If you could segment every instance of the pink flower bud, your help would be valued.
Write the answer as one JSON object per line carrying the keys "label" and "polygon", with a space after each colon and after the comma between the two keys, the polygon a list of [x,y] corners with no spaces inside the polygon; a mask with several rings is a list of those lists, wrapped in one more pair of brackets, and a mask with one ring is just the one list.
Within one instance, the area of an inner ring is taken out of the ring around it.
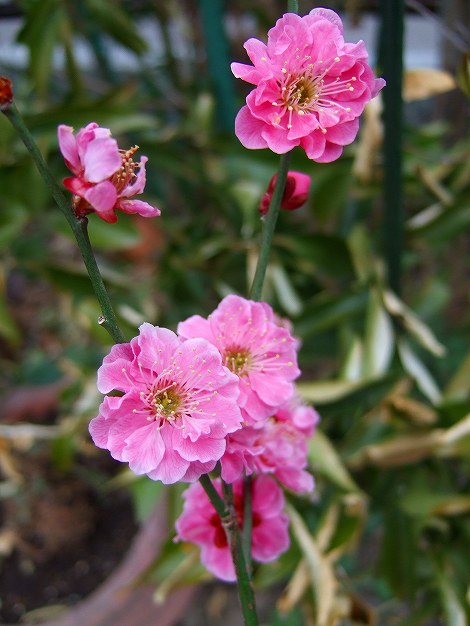
{"label": "pink flower bud", "polygon": [[[300,172],[293,171],[289,171],[287,177],[286,184],[281,204],[281,208],[291,211],[301,207],[307,201],[310,186],[311,178],[307,175]],[[267,215],[277,179],[277,174],[270,179],[267,191],[263,196],[258,209],[261,215]]]}

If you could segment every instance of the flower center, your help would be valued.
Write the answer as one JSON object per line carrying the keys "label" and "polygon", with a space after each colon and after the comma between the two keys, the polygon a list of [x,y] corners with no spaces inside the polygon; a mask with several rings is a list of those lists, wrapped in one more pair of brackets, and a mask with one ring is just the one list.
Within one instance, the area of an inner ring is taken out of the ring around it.
{"label": "flower center", "polygon": [[181,417],[186,407],[185,396],[184,392],[175,388],[176,383],[171,383],[159,388],[155,385],[149,388],[147,393],[143,391],[139,394],[146,407],[141,410],[136,409],[132,412],[146,414],[149,421],[155,421],[160,429],[167,423],[176,426],[175,422]]}
{"label": "flower center", "polygon": [[157,414],[158,415],[168,420],[174,419],[177,411],[181,404],[181,398],[172,388],[155,394],[151,400],[150,404],[153,406]]}
{"label": "flower center", "polygon": [[135,169],[139,167],[139,163],[135,162],[132,157],[139,148],[140,147],[136,145],[126,151],[122,150],[119,150],[121,157],[121,166],[113,176],[112,175],[111,181],[116,188],[117,192],[120,192],[133,181],[136,177]]}
{"label": "flower center", "polygon": [[318,90],[316,82],[314,78],[303,73],[300,77],[292,79],[291,83],[286,85],[285,95],[284,96],[287,106],[302,108],[307,108],[317,100],[318,96]]}
{"label": "flower center", "polygon": [[250,353],[246,350],[234,347],[225,351],[225,364],[228,369],[234,373],[240,376],[244,374],[249,366],[251,361],[250,357]]}
{"label": "flower center", "polygon": [[[292,128],[292,122],[293,114],[304,115],[319,111],[321,109],[332,109],[336,115],[340,110],[349,114],[350,108],[342,105],[337,101],[336,96],[347,91],[354,92],[354,84],[356,77],[342,80],[339,76],[329,78],[328,74],[333,66],[340,61],[340,57],[335,57],[329,66],[323,69],[318,65],[323,62],[311,63],[306,64],[296,72],[289,72],[285,67],[281,68],[282,78],[277,82],[281,92],[279,100],[273,101],[272,106],[281,107],[288,113],[287,128]],[[282,118],[280,114],[275,119],[275,124],[280,124]],[[306,55],[305,60],[310,60],[310,56]],[[322,128],[322,132],[326,132],[326,129]]]}

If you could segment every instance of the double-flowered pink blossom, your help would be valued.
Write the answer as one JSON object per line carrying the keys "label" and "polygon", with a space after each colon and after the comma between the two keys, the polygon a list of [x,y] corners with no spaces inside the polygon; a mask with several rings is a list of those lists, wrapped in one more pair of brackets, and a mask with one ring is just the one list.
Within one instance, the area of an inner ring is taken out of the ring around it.
{"label": "double-flowered pink blossom", "polygon": [[68,168],[73,172],[74,176],[65,178],[63,182],[66,188],[74,194],[74,208],[78,218],[95,211],[102,219],[113,224],[117,219],[115,211],[120,210],[126,213],[137,214],[147,217],[155,217],[160,215],[160,210],[144,201],[134,199],[134,196],[143,193],[146,181],[145,165],[148,159],[144,155],[137,164],[132,158],[138,147],[136,146],[126,151],[119,149],[116,140],[112,138],[110,130],[99,126],[93,122],[78,131],[75,137],[72,127],[64,125],[58,126],[58,136],[59,146]]}
{"label": "double-flowered pink blossom", "polygon": [[279,324],[270,306],[262,302],[256,302],[234,295],[230,295],[223,299],[215,311],[206,319],[196,315],[189,318],[178,325],[178,334],[186,339],[200,337],[209,341],[220,350],[224,364],[239,377],[240,395],[238,401],[244,419],[247,424],[254,424],[272,415],[273,410],[291,398],[294,392],[294,380],[300,373],[297,364],[297,341],[291,334],[289,329]]}
{"label": "double-flowered pink blossom", "polygon": [[226,436],[240,428],[242,420],[238,402],[238,378],[224,366],[219,351],[205,339],[199,338],[185,341],[169,330],[146,323],[140,327],[140,335],[127,343],[115,345],[105,358],[98,372],[98,388],[103,394],[114,393],[105,397],[97,417],[90,422],[90,432],[96,446],[108,449],[115,459],[128,463],[131,470],[137,474],[146,474],[152,479],[168,484],[183,481],[192,482],[213,469],[226,449]]}
{"label": "double-flowered pink blossom", "polygon": [[340,17],[330,9],[318,8],[303,17],[289,13],[284,15],[269,32],[267,45],[256,39],[249,39],[244,46],[253,65],[232,63],[233,75],[257,86],[247,97],[246,104],[236,116],[235,131],[242,144],[250,149],[267,148],[281,155],[299,145],[304,148],[308,157],[319,162],[331,162],[340,156],[344,146],[352,142],[358,131],[358,119],[368,101],[376,95],[385,83],[383,79],[375,77],[367,62],[368,56],[364,42],[346,43],[343,37],[343,27]]}
{"label": "double-flowered pink blossom", "polygon": [[[176,540],[187,541],[198,545],[201,550],[201,561],[206,568],[220,579],[228,581],[237,580],[225,531],[219,517],[200,484],[196,483],[188,488],[184,494],[185,502],[183,512],[176,522],[177,535]],[[274,560],[289,547],[288,519],[284,511],[284,494],[273,478],[266,476],[258,476],[252,482],[252,558],[260,562],[268,562]],[[238,525],[242,530],[243,518],[243,481],[239,480],[233,484],[234,500]],[[221,493],[220,479],[213,483],[220,495]]]}
{"label": "double-flowered pink blossom", "polygon": [[306,470],[307,462],[307,442],[320,418],[313,408],[302,404],[298,399],[294,398],[277,409],[270,418],[256,428],[246,426],[227,437],[227,448],[221,460],[222,478],[230,484],[245,473],[272,474],[285,486],[296,493],[312,492],[314,485],[313,477]]}

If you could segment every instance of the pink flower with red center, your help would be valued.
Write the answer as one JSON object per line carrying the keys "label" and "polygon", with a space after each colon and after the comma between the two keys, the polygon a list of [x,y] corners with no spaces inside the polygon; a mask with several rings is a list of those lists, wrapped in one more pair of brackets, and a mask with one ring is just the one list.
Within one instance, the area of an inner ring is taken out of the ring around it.
{"label": "pink flower with red center", "polygon": [[[183,512],[176,522],[177,540],[192,542],[201,548],[201,562],[209,571],[222,580],[235,581],[236,577],[227,538],[219,517],[200,484],[196,483],[187,489],[183,495],[185,500]],[[284,494],[273,478],[266,476],[259,476],[254,479],[252,485],[252,558],[259,562],[268,562],[274,560],[289,547],[288,518],[284,511]],[[239,480],[233,486],[235,507],[237,514],[238,525],[242,530],[243,516],[243,481]],[[219,479],[213,484],[221,495],[221,484]]]}
{"label": "pink flower with red center", "polygon": [[297,364],[297,341],[286,328],[279,325],[270,306],[265,303],[251,301],[235,295],[230,295],[223,299],[215,311],[206,320],[197,314],[178,324],[178,334],[187,339],[197,337],[201,337],[213,343],[221,353],[224,365],[239,377],[240,394],[238,402],[245,420],[248,424],[253,424],[270,416],[274,408],[291,398],[294,392],[294,380],[300,373]]}
{"label": "pink flower with red center", "polygon": [[[290,211],[301,207],[307,201],[311,180],[310,176],[297,171],[289,171],[287,176],[285,188],[281,204],[281,208]],[[277,174],[271,178],[268,188],[261,201],[258,209],[261,215],[267,215],[277,179]]]}
{"label": "pink flower with red center", "polygon": [[220,354],[214,346],[204,339],[192,339],[185,341],[169,330],[146,323],[140,327],[140,335],[127,343],[114,345],[98,371],[98,388],[102,393],[119,392],[123,395],[107,395],[100,407],[99,415],[90,422],[90,433],[97,447],[108,449],[115,459],[128,463],[131,470],[137,474],[146,474],[152,479],[168,484],[182,480],[192,482],[213,469],[225,451],[227,434],[240,429],[242,420],[237,401],[239,393],[237,377],[223,365]]}
{"label": "pink flower with red center", "polygon": [[148,159],[144,155],[137,164],[132,158],[138,147],[136,146],[126,151],[119,149],[116,140],[112,138],[110,129],[99,127],[97,123],[91,123],[74,134],[72,126],[60,125],[58,129],[59,146],[68,168],[73,172],[74,177],[64,178],[63,185],[74,194],[73,203],[77,218],[95,212],[104,220],[110,223],[116,222],[117,218],[115,211],[120,210],[126,213],[137,214],[147,217],[155,217],[160,215],[160,210],[141,200],[132,199],[136,195],[140,194],[144,191],[146,180],[145,165]]}
{"label": "pink flower with red center", "polygon": [[312,407],[302,405],[298,399],[294,398],[274,412],[272,416],[258,428],[245,427],[227,437],[227,448],[221,460],[221,476],[228,484],[238,479],[245,472],[248,476],[254,472],[261,474],[273,474],[284,486],[297,493],[312,492],[314,485],[313,477],[305,470],[307,463],[307,443],[320,417]]}
{"label": "pink flower with red center", "polygon": [[367,62],[368,56],[364,42],[344,43],[342,19],[330,9],[318,8],[303,17],[293,14],[285,14],[269,32],[267,45],[256,39],[249,39],[244,46],[254,66],[233,62],[233,75],[257,86],[247,97],[245,106],[238,113],[235,124],[235,132],[242,144],[249,149],[268,148],[277,154],[283,154],[300,145],[311,159],[320,162],[331,162],[340,156],[344,146],[352,142],[358,131],[358,119],[368,101],[376,96],[385,83],[383,79],[375,77]]}

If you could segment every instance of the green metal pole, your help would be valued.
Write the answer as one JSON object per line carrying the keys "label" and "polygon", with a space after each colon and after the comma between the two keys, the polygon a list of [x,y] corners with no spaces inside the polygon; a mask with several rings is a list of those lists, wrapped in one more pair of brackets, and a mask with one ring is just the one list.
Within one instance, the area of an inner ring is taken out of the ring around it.
{"label": "green metal pole", "polygon": [[384,179],[383,183],[384,203],[384,250],[387,266],[390,287],[399,295],[401,288],[404,210],[403,203],[403,126],[402,115],[403,111],[402,92],[403,54],[404,0],[381,0],[380,6],[381,12],[380,64],[383,75],[388,83],[383,91],[384,115]]}
{"label": "green metal pole", "polygon": [[230,71],[227,39],[224,26],[224,0],[200,0],[200,10],[206,46],[210,76],[215,89],[217,100],[217,119],[222,130],[233,132],[233,126],[236,113],[236,94],[233,81],[233,77]]}

